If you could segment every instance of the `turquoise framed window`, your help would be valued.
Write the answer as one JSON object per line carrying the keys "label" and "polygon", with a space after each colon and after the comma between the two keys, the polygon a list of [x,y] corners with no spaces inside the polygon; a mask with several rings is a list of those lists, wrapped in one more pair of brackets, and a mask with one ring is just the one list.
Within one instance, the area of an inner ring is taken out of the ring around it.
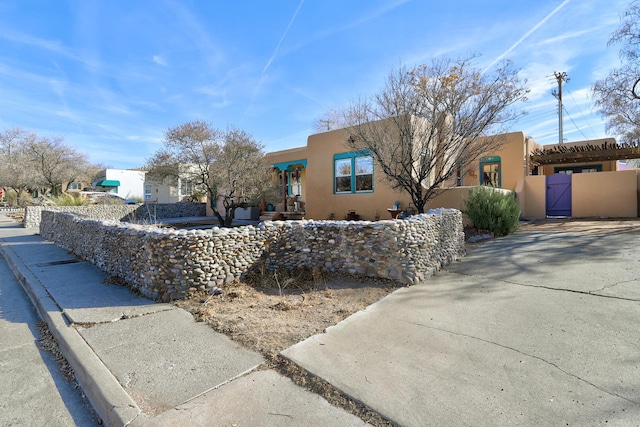
{"label": "turquoise framed window", "polygon": [[374,168],[373,157],[370,151],[364,151],[360,152],[355,152],[343,153],[334,155],[334,194],[369,193],[373,192],[373,178]]}
{"label": "turquoise framed window", "polygon": [[499,188],[502,186],[501,179],[501,158],[498,156],[490,156],[488,157],[484,157],[480,159],[480,184],[482,185],[494,187]]}

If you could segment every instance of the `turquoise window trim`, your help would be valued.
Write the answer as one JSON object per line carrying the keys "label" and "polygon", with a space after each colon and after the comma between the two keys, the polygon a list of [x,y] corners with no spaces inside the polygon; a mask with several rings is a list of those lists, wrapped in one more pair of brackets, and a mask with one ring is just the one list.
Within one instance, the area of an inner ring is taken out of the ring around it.
{"label": "turquoise window trim", "polygon": [[[373,169],[371,175],[372,177],[371,190],[364,190],[356,191],[356,178],[355,159],[359,157],[373,156],[373,150],[363,150],[361,151],[355,151],[335,154],[333,161],[333,192],[335,195],[354,194],[365,194],[374,192],[373,179],[374,172]],[[351,159],[351,191],[342,192],[338,192],[336,186],[336,160]]]}
{"label": "turquoise window trim", "polygon": [[481,159],[479,165],[479,175],[480,185],[485,185],[484,182],[483,166],[487,164],[493,164],[498,163],[498,186],[495,188],[502,188],[502,171],[501,160],[500,156],[491,156],[487,157]]}

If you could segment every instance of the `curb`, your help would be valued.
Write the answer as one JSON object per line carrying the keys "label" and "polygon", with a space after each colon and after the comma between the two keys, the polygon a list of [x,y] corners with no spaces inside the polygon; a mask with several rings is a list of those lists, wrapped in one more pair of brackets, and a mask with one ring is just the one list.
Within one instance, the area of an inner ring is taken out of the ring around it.
{"label": "curb", "polygon": [[133,422],[142,412],[135,402],[124,390],[116,379],[75,329],[70,326],[64,315],[47,291],[31,271],[27,267],[16,262],[19,257],[6,243],[5,239],[0,239],[0,250],[13,272],[32,302],[42,320],[46,322],[61,351],[73,370],[77,381],[92,405],[105,424],[109,426],[126,426]]}

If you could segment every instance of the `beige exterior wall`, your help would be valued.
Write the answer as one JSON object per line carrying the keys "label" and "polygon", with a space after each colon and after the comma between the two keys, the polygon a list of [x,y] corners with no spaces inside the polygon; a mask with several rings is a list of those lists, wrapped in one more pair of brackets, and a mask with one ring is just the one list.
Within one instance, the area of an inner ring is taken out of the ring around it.
{"label": "beige exterior wall", "polygon": [[180,201],[181,197],[178,192],[177,180],[174,178],[164,178],[162,182],[153,181],[148,179],[146,180],[144,186],[145,196],[144,203],[175,203]]}
{"label": "beige exterior wall", "polygon": [[536,176],[528,176],[523,179],[522,184],[522,190],[518,194],[518,198],[523,217],[527,219],[542,219],[546,218],[546,176],[542,175],[538,175]]}
{"label": "beige exterior wall", "polygon": [[[484,157],[492,157],[499,156],[501,164],[501,188],[512,190],[516,190],[517,183],[529,174],[529,155],[534,149],[542,147],[536,142],[527,136],[522,132],[513,132],[501,135],[505,140],[502,146],[496,151],[485,153]],[[468,186],[477,186],[480,182],[480,163],[478,160],[471,170],[463,179],[463,185]]]}
{"label": "beige exterior wall", "polygon": [[[394,191],[386,181],[385,175],[378,167],[374,165],[374,191],[370,193],[334,194],[334,155],[350,152],[345,143],[347,133],[341,129],[309,136],[307,146],[283,151],[268,153],[267,158],[270,164],[307,159],[307,167],[301,171],[302,177],[303,194],[301,199],[304,203],[307,219],[344,219],[348,213],[354,211],[364,220],[389,219],[390,215],[388,211],[396,201],[400,201],[401,207],[413,206],[409,195],[402,191]],[[524,178],[528,173],[528,156],[532,150],[541,146],[521,132],[514,132],[502,135],[507,139],[503,146],[495,152],[488,152],[485,156],[500,156],[502,188],[520,192]],[[469,188],[452,187],[452,190],[444,191],[426,205],[427,209],[445,207],[461,209],[468,194]],[[462,185],[471,188],[479,183],[480,162],[478,161],[463,178]],[[280,205],[276,210],[282,210]]]}
{"label": "beige exterior wall", "polygon": [[638,217],[638,176],[635,170],[626,171],[572,174],[572,217],[578,218],[591,217]]}
{"label": "beige exterior wall", "polygon": [[468,197],[469,192],[473,187],[464,186],[462,187],[452,187],[439,191],[437,196],[428,202],[425,209],[448,208],[452,208],[462,210],[465,205],[465,201]]}
{"label": "beige exterior wall", "polygon": [[[640,175],[636,170],[595,173],[572,174],[572,218],[603,217],[638,217],[638,193],[640,186]],[[523,216],[528,219],[544,219],[546,215],[546,175],[525,177],[523,188],[523,200],[520,200]]]}
{"label": "beige exterior wall", "polygon": [[385,174],[374,165],[373,184],[374,190],[370,193],[348,194],[334,194],[334,155],[350,152],[344,142],[347,135],[343,129],[329,132],[313,135],[308,138],[307,150],[308,166],[306,172],[307,181],[306,190],[310,197],[306,199],[306,217],[314,219],[327,219],[332,217],[336,219],[344,219],[350,211],[355,211],[363,220],[390,219],[390,215],[387,211],[396,201],[400,201],[403,208],[408,206],[412,202],[407,194],[392,190],[385,181]]}

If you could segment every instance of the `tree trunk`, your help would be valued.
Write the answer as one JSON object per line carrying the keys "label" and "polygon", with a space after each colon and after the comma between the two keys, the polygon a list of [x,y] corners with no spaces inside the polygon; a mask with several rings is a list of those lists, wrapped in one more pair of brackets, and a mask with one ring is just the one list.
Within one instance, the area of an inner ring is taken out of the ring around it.
{"label": "tree trunk", "polygon": [[226,214],[224,224],[224,226],[228,228],[232,226],[232,223],[235,215],[235,211],[236,207],[232,206],[226,208]]}

